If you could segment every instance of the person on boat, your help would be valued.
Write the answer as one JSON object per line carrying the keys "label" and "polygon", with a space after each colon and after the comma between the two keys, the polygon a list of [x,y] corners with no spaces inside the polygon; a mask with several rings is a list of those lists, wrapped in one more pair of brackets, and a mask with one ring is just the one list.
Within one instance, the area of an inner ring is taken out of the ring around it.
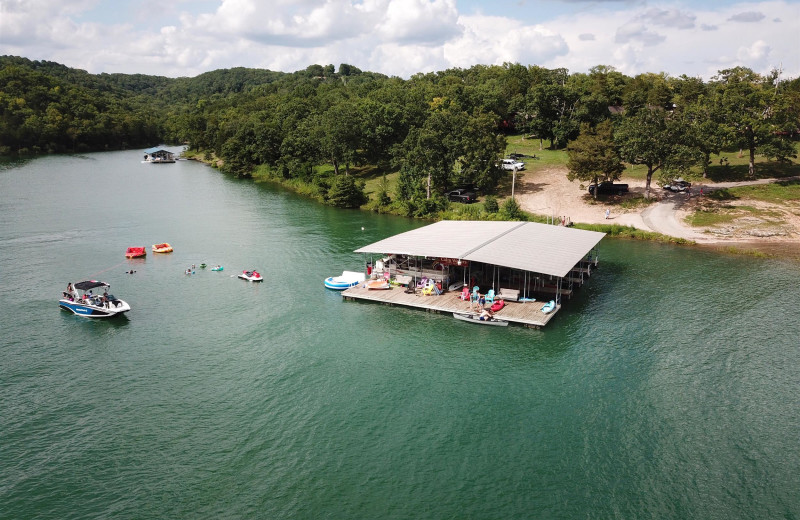
{"label": "person on boat", "polygon": [[488,321],[492,319],[493,318],[493,314],[491,310],[487,309],[482,309],[481,314],[480,312],[479,319],[482,321]]}

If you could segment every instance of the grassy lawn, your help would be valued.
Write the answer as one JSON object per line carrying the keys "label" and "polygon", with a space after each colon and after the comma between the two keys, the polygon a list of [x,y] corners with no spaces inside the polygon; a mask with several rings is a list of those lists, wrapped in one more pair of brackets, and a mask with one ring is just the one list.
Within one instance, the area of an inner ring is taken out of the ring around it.
{"label": "grassy lawn", "polygon": [[748,218],[755,219],[768,226],[780,222],[783,216],[779,211],[758,208],[746,205],[735,206],[729,205],[725,205],[714,208],[707,208],[696,212],[686,217],[686,222],[690,225],[696,227],[712,227],[730,224],[738,219],[744,219]]}
{"label": "grassy lawn", "polygon": [[800,181],[794,180],[782,181],[769,184],[746,186],[716,190],[711,193],[709,197],[715,200],[751,199],[776,204],[782,204],[788,202],[795,202],[800,201]]}
{"label": "grassy lawn", "polygon": [[521,160],[525,163],[527,171],[535,171],[538,169],[555,166],[565,166],[568,158],[566,150],[551,150],[547,148],[549,142],[545,141],[542,145],[543,149],[540,149],[540,141],[536,139],[525,138],[522,134],[507,136],[507,143],[506,154],[517,153],[526,155]]}

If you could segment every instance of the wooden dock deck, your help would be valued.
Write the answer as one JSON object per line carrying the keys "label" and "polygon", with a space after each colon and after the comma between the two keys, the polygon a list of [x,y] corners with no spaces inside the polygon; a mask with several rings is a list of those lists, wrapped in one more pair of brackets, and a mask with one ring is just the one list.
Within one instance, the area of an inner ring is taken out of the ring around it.
{"label": "wooden dock deck", "polygon": [[[389,305],[396,305],[422,309],[432,312],[447,313],[460,312],[465,313],[470,312],[470,301],[461,301],[459,292],[447,292],[441,295],[424,296],[420,289],[413,293],[406,293],[406,288],[401,286],[394,286],[390,289],[384,290],[371,290],[359,285],[343,291],[343,297],[347,300],[359,300],[377,302]],[[540,328],[547,324],[560,309],[561,305],[557,305],[555,310],[545,315],[541,310],[546,301],[522,302],[506,301],[505,307],[494,314],[496,318],[527,327]]]}

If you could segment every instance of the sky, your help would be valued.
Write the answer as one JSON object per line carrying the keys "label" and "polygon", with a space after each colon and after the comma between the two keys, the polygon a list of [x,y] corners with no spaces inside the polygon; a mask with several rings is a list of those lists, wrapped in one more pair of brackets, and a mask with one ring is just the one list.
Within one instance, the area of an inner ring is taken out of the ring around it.
{"label": "sky", "polygon": [[139,73],[172,77],[195,76],[207,71],[238,66],[293,72],[314,64],[351,64],[363,70],[407,78],[416,73],[484,65],[501,65],[507,62],[584,72],[598,65],[609,65],[629,76],[650,72],[709,79],[721,70],[741,65],[762,74],[780,68],[783,79],[800,77],[800,0],[738,2],[726,0],[660,1],[634,0],[131,0],[0,0],[0,54],[52,61],[93,73]]}

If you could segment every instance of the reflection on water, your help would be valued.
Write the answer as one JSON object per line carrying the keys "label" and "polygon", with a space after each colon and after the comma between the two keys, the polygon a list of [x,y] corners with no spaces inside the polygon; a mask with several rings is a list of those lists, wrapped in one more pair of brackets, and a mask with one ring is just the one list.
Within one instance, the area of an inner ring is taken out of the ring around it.
{"label": "reflection on water", "polygon": [[[159,166],[141,164],[141,151],[88,154],[89,162],[72,156],[49,156],[7,167],[0,176],[0,324],[2,330],[0,500],[8,518],[271,517],[423,518],[620,517],[791,517],[800,515],[796,408],[800,293],[793,291],[800,269],[794,262],[687,247],[604,239],[600,247],[601,266],[545,329],[471,327],[446,315],[343,300],[323,285],[325,277],[362,268],[365,259],[354,249],[425,223],[320,206],[269,185],[234,179],[190,160]],[[133,310],[122,319],[91,321],[60,310],[56,301],[67,282],[95,277],[111,283],[113,293],[131,304]],[[126,247],[168,241],[176,252],[126,261]],[[256,267],[266,278],[260,286],[237,279],[236,273]],[[200,262],[224,265],[222,273],[199,269],[190,277],[184,269]]]}

